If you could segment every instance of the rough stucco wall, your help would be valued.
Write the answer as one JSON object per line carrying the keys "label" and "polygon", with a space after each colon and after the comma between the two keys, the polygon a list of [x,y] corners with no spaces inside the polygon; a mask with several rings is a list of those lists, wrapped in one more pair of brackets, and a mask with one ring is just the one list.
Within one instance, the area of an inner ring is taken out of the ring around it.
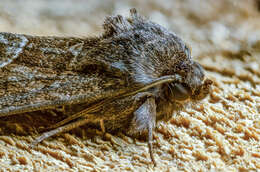
{"label": "rough stucco wall", "polygon": [[113,135],[107,134],[103,137],[99,131],[91,129],[81,128],[72,131],[46,140],[32,150],[29,145],[37,135],[38,129],[61,120],[61,117],[47,116],[43,113],[20,115],[0,119],[0,170],[13,171],[33,170],[38,171],[46,170],[55,171],[83,171],[88,170],[105,171],[109,170],[113,171],[126,170],[156,171],[160,170],[167,171],[179,170],[190,171],[257,171],[260,167],[260,47],[260,12],[257,5],[257,1],[249,0],[211,0],[205,1],[199,0],[153,1],[122,1],[118,2],[110,0],[103,1],[65,0],[61,1],[57,0],[48,1],[40,0],[0,0],[0,31],[38,35],[77,36],[83,37],[96,35],[102,31],[101,23],[106,15],[119,14],[128,15],[129,8],[135,7],[144,15],[177,33],[192,47],[192,54],[195,59],[202,64],[207,71],[207,75],[214,81],[213,91],[208,98],[196,104],[191,104],[184,111],[174,114],[171,120],[167,123],[162,122],[157,124],[158,128],[154,135],[154,149],[158,167],[152,169],[146,142],[127,137],[121,134]]}

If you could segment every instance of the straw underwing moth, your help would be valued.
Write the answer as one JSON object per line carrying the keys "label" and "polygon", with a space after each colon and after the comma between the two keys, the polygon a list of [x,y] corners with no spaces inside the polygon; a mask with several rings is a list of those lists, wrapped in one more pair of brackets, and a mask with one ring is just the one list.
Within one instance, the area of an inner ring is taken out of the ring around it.
{"label": "straw underwing moth", "polygon": [[[51,130],[36,138],[34,145],[49,137],[58,133],[68,131],[76,127],[89,123],[94,124],[105,132],[116,131],[121,131],[131,135],[142,133],[147,133],[149,150],[152,161],[156,164],[152,150],[152,133],[157,121],[169,119],[174,111],[179,109],[182,102],[189,100],[196,101],[205,97],[209,92],[212,81],[205,78],[203,68],[191,58],[190,50],[178,36],[159,25],[140,16],[135,9],[131,9],[129,18],[123,17],[119,15],[106,18],[104,24],[104,33],[100,36],[89,38],[61,37],[44,37],[7,33],[0,33],[0,117],[10,116],[14,114],[65,107],[70,109],[71,115],[67,118],[53,126]],[[85,110],[77,111],[76,107],[84,104]]]}

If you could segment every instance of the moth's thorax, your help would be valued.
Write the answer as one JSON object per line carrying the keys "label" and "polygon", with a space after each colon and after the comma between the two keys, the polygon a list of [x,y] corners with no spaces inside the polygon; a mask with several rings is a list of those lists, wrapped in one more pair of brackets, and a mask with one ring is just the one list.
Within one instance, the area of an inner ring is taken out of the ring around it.
{"label": "moth's thorax", "polygon": [[[125,18],[121,16],[112,17],[107,19],[104,24],[105,32],[103,36],[103,43],[108,43],[110,47],[106,48],[106,51],[114,50],[112,54],[116,55],[115,58],[118,58],[118,62],[113,64],[113,68],[117,68],[121,71],[125,71],[130,73],[134,81],[138,83],[147,84],[153,80],[172,72],[181,71],[184,73],[188,72],[191,61],[190,50],[180,38],[176,34],[161,26],[155,23],[145,19],[134,13],[132,13],[130,18]],[[127,63],[126,63],[120,59],[128,59]]]}

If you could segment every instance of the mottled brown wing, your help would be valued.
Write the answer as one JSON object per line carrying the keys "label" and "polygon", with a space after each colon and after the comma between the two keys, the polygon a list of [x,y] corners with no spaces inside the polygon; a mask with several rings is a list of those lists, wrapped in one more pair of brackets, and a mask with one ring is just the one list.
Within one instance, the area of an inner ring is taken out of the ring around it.
{"label": "mottled brown wing", "polygon": [[72,68],[70,64],[76,64],[75,57],[80,58],[84,58],[88,52],[83,52],[87,49],[91,51],[90,47],[98,40],[86,40],[74,38],[39,37],[6,33],[0,33],[0,117],[18,113],[53,108],[57,106],[62,105],[81,103],[92,103],[110,97],[127,92],[131,89],[129,86],[126,78],[113,75],[113,72],[109,72],[104,69],[99,67],[99,65],[89,61],[89,67],[87,60],[84,61],[85,65],[84,69],[78,70]]}

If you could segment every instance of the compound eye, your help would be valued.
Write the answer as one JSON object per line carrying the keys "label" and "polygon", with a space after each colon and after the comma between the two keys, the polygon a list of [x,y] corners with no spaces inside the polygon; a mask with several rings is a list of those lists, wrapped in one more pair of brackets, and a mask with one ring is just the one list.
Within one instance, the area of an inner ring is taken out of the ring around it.
{"label": "compound eye", "polygon": [[177,83],[173,85],[172,86],[172,91],[174,95],[173,97],[175,100],[179,100],[180,101],[185,100],[189,98],[191,92],[189,88],[189,87],[186,86],[182,84]]}

